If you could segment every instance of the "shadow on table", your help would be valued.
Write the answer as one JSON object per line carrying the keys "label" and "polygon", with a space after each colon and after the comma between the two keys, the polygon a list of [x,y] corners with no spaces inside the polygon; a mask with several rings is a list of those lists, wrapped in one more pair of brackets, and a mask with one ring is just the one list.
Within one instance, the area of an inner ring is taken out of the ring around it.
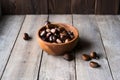
{"label": "shadow on table", "polygon": [[92,42],[88,41],[88,40],[83,38],[79,38],[79,40],[76,47],[74,49],[76,53],[79,53],[81,51],[86,50],[91,48],[92,44]]}
{"label": "shadow on table", "polygon": [[0,16],[0,22],[4,19],[3,16]]}
{"label": "shadow on table", "polygon": [[4,34],[4,30],[5,26],[3,26],[7,24],[6,20],[7,22],[7,17],[3,16],[0,16],[0,35]]}

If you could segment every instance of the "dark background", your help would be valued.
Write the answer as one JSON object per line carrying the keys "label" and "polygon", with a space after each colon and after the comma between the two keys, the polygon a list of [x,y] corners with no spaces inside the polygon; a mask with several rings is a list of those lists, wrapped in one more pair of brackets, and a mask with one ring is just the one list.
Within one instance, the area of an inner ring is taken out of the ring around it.
{"label": "dark background", "polygon": [[52,14],[69,14],[73,13],[78,14],[119,14],[120,12],[120,5],[119,7],[120,1],[118,0],[1,0],[2,12],[4,14],[49,14],[47,13]]}

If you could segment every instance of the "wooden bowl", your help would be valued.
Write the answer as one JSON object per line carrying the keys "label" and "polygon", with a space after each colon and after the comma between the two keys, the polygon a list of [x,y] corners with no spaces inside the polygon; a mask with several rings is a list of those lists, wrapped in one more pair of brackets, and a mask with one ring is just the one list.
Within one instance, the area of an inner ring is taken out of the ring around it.
{"label": "wooden bowl", "polygon": [[41,48],[49,54],[52,55],[63,55],[65,53],[72,51],[73,49],[76,45],[78,41],[79,35],[78,30],[74,27],[70,25],[62,23],[54,23],[55,25],[63,27],[67,30],[72,31],[75,37],[73,39],[66,43],[57,43],[59,44],[55,43],[57,44],[53,43],[47,42],[41,39],[39,35],[40,32],[43,27],[38,30],[37,37],[38,42]]}

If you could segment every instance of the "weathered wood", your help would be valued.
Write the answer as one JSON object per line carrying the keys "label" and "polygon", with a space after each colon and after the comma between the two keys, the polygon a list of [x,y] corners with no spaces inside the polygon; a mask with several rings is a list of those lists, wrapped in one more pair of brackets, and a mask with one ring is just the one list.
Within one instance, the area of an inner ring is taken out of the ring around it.
{"label": "weathered wood", "polygon": [[[2,1],[3,13],[5,14],[9,14],[7,13],[14,14],[27,14],[25,13],[30,14],[38,14],[39,13],[44,14],[42,13],[46,14],[48,10],[47,5],[47,0],[4,0]],[[7,1],[7,5],[6,3]]]}
{"label": "weathered wood", "polygon": [[[7,0],[2,0],[0,1],[1,5],[1,8],[3,13],[5,13],[5,11],[7,15],[9,12],[10,14],[9,7],[9,1]],[[6,4],[6,2],[7,2],[7,3]],[[7,12],[8,11],[8,13]]]}
{"label": "weathered wood", "polygon": [[34,11],[33,10],[35,9],[33,9],[31,0],[1,0],[2,6],[3,14],[23,14],[28,13],[26,14],[30,13],[33,13]]}
{"label": "weathered wood", "polygon": [[[35,15],[37,16],[28,15],[26,18],[21,30],[20,35],[19,35],[14,48],[11,55],[7,66],[3,75],[2,80],[37,80],[37,79],[39,68],[41,57],[42,50],[40,48],[36,39],[38,29],[42,26],[43,26],[45,22],[47,19],[47,15]],[[23,38],[23,35],[26,31],[32,38],[31,40],[27,41],[26,42]]]}
{"label": "weathered wood", "polygon": [[48,1],[50,0],[33,0],[34,4],[33,2],[33,5],[35,9],[35,13],[38,14],[47,14],[48,12]]}
{"label": "weathered wood", "polygon": [[27,13],[27,14],[31,13],[31,14],[35,13],[34,5],[32,1],[33,0],[14,0],[13,5],[14,3],[15,9],[15,13],[20,14],[18,13],[23,14]]}
{"label": "weathered wood", "polygon": [[[75,80],[75,65],[74,60],[70,62],[63,59],[62,56],[55,56],[49,55],[45,52],[43,52],[43,57],[41,65],[40,73],[39,78],[39,80]],[[50,15],[50,19],[48,19],[52,22],[60,22],[70,24],[72,24],[72,16],[70,15]]]}
{"label": "weathered wood", "polygon": [[[22,25],[25,16],[7,16],[3,17],[0,21],[0,77],[2,76],[1,80],[94,80],[119,80],[120,76],[120,69],[119,65],[120,55],[120,46],[119,48],[120,42],[119,43],[120,37],[120,16],[109,16],[79,15],[73,15],[73,22],[72,19],[72,15],[50,15],[48,19],[52,22],[60,22],[70,24],[75,26],[79,31],[80,36],[80,40],[77,47],[76,46],[75,54],[76,52],[76,57],[75,61],[73,61],[69,62],[63,59],[62,56],[53,56],[49,55],[45,52],[42,53],[42,51],[39,46],[36,39],[36,34],[38,29],[44,24],[47,19],[47,15],[28,15],[25,20],[25,21],[22,27]],[[90,67],[89,64],[90,61],[87,62],[82,60],[81,57],[82,53],[84,53],[88,54],[92,51],[96,51],[99,55],[100,57],[101,58],[97,60],[93,59],[91,60],[94,61],[98,62],[101,66],[100,68],[95,68],[95,69]],[[24,33],[26,32],[33,38],[29,41],[27,41],[23,40],[23,33]]]}
{"label": "weathered wood", "polygon": [[110,1],[106,0],[96,0],[95,5],[95,13],[98,14],[117,14],[119,10],[119,0],[108,0]]}
{"label": "weathered wood", "polygon": [[88,13],[93,14],[94,13],[95,7],[95,0],[79,0],[75,1],[77,0],[72,0],[71,4],[72,6],[71,5],[72,11],[71,13],[84,14],[90,14]]}
{"label": "weathered wood", "polygon": [[100,29],[100,31],[104,45],[107,57],[108,57],[109,64],[111,69],[111,71],[113,75],[114,80],[119,80],[120,78],[120,66],[119,68],[120,61],[119,63],[120,59],[120,34],[119,36],[120,32],[120,17],[119,20],[117,16],[98,16],[96,17],[98,25],[98,26]]}
{"label": "weathered wood", "polygon": [[[73,20],[74,26],[78,28],[80,36],[80,42],[79,40],[78,46],[76,52],[76,66],[77,80],[94,80],[92,79],[97,80],[113,80],[111,76],[110,69],[109,71],[108,61],[107,63],[105,52],[102,44],[101,37],[99,31],[98,27],[97,29],[97,24],[95,20],[95,17],[91,15],[92,16],[84,15],[73,15]],[[91,52],[93,51],[97,52],[100,57],[101,58],[97,60],[93,59],[92,61],[94,61],[98,62],[101,66],[100,68],[96,68],[96,69],[90,67],[89,64],[90,61],[87,62],[82,60],[81,57],[81,55],[85,53],[86,54],[90,54],[90,52]]]}
{"label": "weathered wood", "polygon": [[119,3],[119,7],[118,14],[120,14],[120,0]]}
{"label": "weathered wood", "polygon": [[26,16],[3,16],[2,19],[0,17],[0,79],[1,77],[3,72],[5,67],[6,67],[7,61],[8,60],[10,55],[16,39],[20,29],[24,20],[24,17]]}
{"label": "weathered wood", "polygon": [[71,0],[48,0],[48,5],[49,3],[48,7],[50,15],[51,13],[54,14],[58,13],[59,14],[71,13]]}
{"label": "weathered wood", "polygon": [[108,0],[110,1],[106,0],[1,0],[3,13],[6,14],[44,14],[48,13],[49,10],[49,13],[54,14],[61,14],[70,13],[91,14],[118,14],[118,11],[120,11],[119,6],[120,3],[119,0]]}
{"label": "weathered wood", "polygon": [[1,10],[1,2],[0,4],[0,17],[2,13]]}

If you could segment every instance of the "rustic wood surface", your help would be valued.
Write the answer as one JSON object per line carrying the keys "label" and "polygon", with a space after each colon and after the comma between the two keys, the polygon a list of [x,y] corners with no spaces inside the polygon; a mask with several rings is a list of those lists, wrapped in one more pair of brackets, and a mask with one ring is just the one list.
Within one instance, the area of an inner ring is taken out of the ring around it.
{"label": "rustic wood surface", "polygon": [[[35,37],[37,31],[40,27],[40,26],[44,25],[45,21],[47,20],[47,16],[26,16],[25,21],[22,27],[19,35],[17,39],[16,43],[14,47],[14,50],[12,51],[10,59],[3,76],[2,79],[5,80],[18,80],[16,79],[23,80],[36,80],[37,78],[41,57],[42,50],[39,47],[36,40],[36,35]],[[30,41],[26,41],[22,39],[24,32],[26,32],[31,36],[33,36],[31,40]]]}
{"label": "rustic wood surface", "polygon": [[[0,80],[94,80],[119,80],[120,76],[120,69],[119,65],[120,55],[120,41],[119,43],[120,37],[120,16],[106,15],[107,16],[93,15],[33,15],[19,16],[15,15],[17,16],[3,16],[1,20],[0,21],[0,43],[1,41],[0,48]],[[78,45],[72,53],[75,54],[75,60],[71,61],[70,62],[65,60],[62,56],[55,56],[49,55],[39,47],[38,43],[36,39],[36,35],[39,28],[44,25],[47,20],[49,20],[52,22],[60,22],[70,24],[74,26],[79,30],[80,38],[78,44]],[[98,68],[92,68],[88,65],[90,61],[84,61],[80,58],[83,53],[90,54],[91,51],[96,51],[100,57],[98,60],[94,59],[91,61],[95,61],[97,62],[102,66]],[[26,32],[33,38],[29,41],[27,41],[23,40],[23,35]]]}
{"label": "rustic wood surface", "polygon": [[61,14],[66,13],[70,13],[71,11],[71,0],[48,0],[48,7],[49,13],[54,14],[54,13],[58,13],[60,14],[63,13]]}
{"label": "rustic wood surface", "polygon": [[[99,27],[98,29],[97,24],[94,16],[89,16],[87,15],[83,16],[75,15],[74,17],[73,15],[73,20],[74,26],[75,26],[79,29],[80,39],[81,42],[78,43],[80,44],[77,50],[76,51],[76,66],[77,76],[77,80],[81,80],[79,79],[86,80],[92,80],[94,77],[94,80],[112,80],[111,74],[109,68],[108,61],[107,63],[105,52],[102,44],[101,37],[99,31]],[[86,62],[80,59],[81,55],[85,53],[89,55],[91,51],[94,51],[98,53],[98,55],[100,55],[101,56],[99,60],[92,59],[94,60],[91,61],[95,61],[97,62],[102,66],[98,69],[94,69],[90,67],[87,66],[89,66],[89,62],[90,61]],[[83,46],[83,49],[80,48]],[[85,43],[86,45],[86,46],[84,45]],[[100,79],[99,77],[100,75]]]}
{"label": "rustic wood surface", "polygon": [[11,50],[12,51],[16,41],[17,37],[22,26],[24,20],[24,16],[4,16],[4,18],[3,16],[1,20],[0,18],[0,78],[3,74],[1,73],[3,73],[6,66],[9,58],[11,54]]}
{"label": "rustic wood surface", "polygon": [[97,0],[90,0],[92,1],[86,0],[79,0],[75,1],[77,0],[72,0],[72,2],[71,6],[75,6],[73,7],[72,8],[72,13],[76,13],[85,14],[94,14],[95,12],[95,1]]}
{"label": "rustic wood surface", "polygon": [[120,54],[120,48],[119,44],[120,46],[120,40],[119,42],[120,38],[120,34],[119,36],[120,30],[120,18],[119,18],[116,16],[112,17],[114,16],[103,16],[99,17],[99,16],[95,18],[97,18],[98,26],[100,29],[100,31],[104,45],[105,51],[108,58],[109,65],[114,78],[114,80],[119,80],[120,76],[120,74],[117,73],[120,73],[120,69],[119,65],[120,57],[119,58]]}
{"label": "rustic wood surface", "polygon": [[118,9],[120,11],[119,7],[120,3],[119,0],[110,0],[108,3],[108,0],[96,0],[95,5],[95,13],[98,14],[112,14],[113,11],[115,15],[116,14],[118,13]]}
{"label": "rustic wood surface", "polygon": [[[66,61],[61,57],[56,57],[48,55],[47,54],[46,52],[43,52],[43,57],[41,65],[40,73],[39,78],[39,80],[75,80],[75,65],[74,60],[70,62]],[[61,15],[54,15],[56,16],[52,15],[49,15],[49,20],[52,22],[60,22],[70,24],[72,25],[72,16],[70,15],[65,15],[59,16]],[[53,77],[54,76],[56,77]]]}
{"label": "rustic wood surface", "polygon": [[85,14],[118,14],[118,13],[120,10],[119,6],[120,4],[119,0],[108,0],[110,1],[106,0],[0,0],[0,2],[2,6],[2,10],[3,14],[48,14],[46,13],[55,14],[63,14],[67,13],[66,14],[70,13]]}
{"label": "rustic wood surface", "polygon": [[0,5],[0,17],[2,13],[1,10],[1,3]]}

